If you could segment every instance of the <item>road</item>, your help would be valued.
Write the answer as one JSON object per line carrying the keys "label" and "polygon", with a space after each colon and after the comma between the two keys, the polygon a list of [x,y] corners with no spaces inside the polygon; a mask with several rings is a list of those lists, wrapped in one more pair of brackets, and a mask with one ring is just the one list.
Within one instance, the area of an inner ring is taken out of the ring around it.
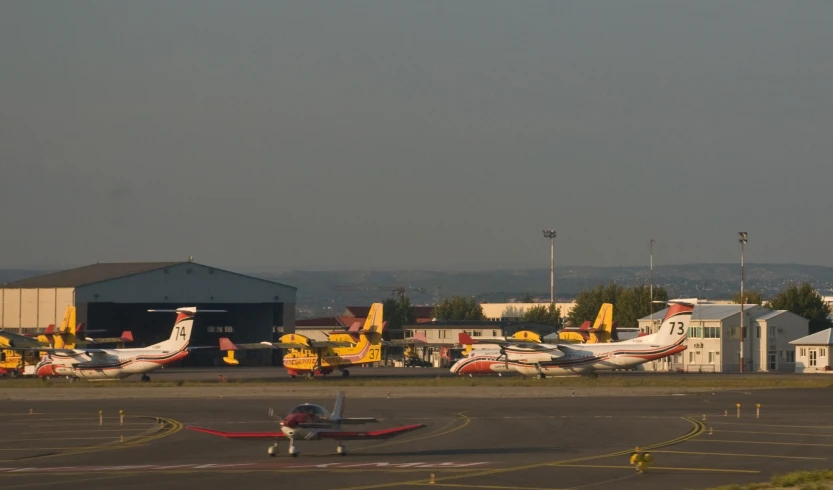
{"label": "road", "polygon": [[[377,416],[381,427],[424,422],[425,428],[392,440],[351,442],[349,456],[337,457],[331,441],[301,441],[299,458],[287,457],[285,443],[278,458],[267,457],[268,441],[228,440],[185,429],[190,425],[233,431],[277,430],[266,414],[270,403],[278,413],[286,413],[297,402],[316,402],[331,407],[332,399],[303,400],[223,399],[144,399],[49,402],[5,401],[0,414],[6,443],[0,452],[0,476],[4,489],[45,488],[82,484],[85,489],[171,489],[197,486],[208,489],[244,488],[280,484],[285,488],[357,489],[368,488],[420,488],[426,485],[450,488],[548,488],[567,489],[601,488],[642,489],[695,488],[768,480],[772,474],[802,469],[830,468],[833,427],[828,421],[833,391],[796,389],[722,392],[681,396],[625,397],[386,399],[355,398],[347,400],[347,416]],[[655,462],[646,474],[637,474],[627,463],[635,445],[650,450]],[[118,411],[126,411],[125,425],[120,425]],[[760,418],[756,418],[754,405],[761,403]],[[103,411],[103,425],[99,425],[99,410]],[[738,419],[736,403],[742,404]]]}

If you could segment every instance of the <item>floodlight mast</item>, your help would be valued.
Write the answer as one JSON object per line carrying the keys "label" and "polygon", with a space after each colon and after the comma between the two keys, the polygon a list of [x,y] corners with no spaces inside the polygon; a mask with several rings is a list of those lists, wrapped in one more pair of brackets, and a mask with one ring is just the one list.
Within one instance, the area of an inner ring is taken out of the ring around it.
{"label": "floodlight mast", "polygon": [[556,231],[552,230],[544,229],[543,232],[544,237],[549,238],[551,242],[550,269],[550,300],[554,305],[554,241],[556,237]]}
{"label": "floodlight mast", "polygon": [[748,232],[739,232],[739,241],[741,245],[741,271],[740,294],[740,312],[741,316],[740,323],[740,372],[744,373],[744,339],[745,335],[744,324],[745,326],[744,317],[744,305],[745,301],[744,292],[744,252],[745,246],[748,240]]}

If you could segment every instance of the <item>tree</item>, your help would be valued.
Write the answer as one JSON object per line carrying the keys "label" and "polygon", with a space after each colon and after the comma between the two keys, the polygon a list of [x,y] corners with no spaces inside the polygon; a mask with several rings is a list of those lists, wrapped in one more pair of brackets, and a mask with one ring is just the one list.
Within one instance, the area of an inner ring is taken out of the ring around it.
{"label": "tree", "polygon": [[401,329],[403,325],[409,325],[415,323],[416,319],[414,312],[412,310],[409,299],[402,294],[399,298],[390,298],[384,301],[383,306],[383,320],[388,322],[388,328],[394,330]]}
{"label": "tree", "polygon": [[466,320],[486,320],[481,306],[472,298],[459,296],[455,296],[443,300],[439,305],[435,306],[433,313],[433,317],[443,320],[453,321]]}
{"label": "tree", "polygon": [[528,308],[521,319],[525,322],[535,323],[545,325],[551,325],[557,328],[561,328],[561,323],[560,308],[556,307],[554,303],[550,303],[549,305],[540,305]]}
{"label": "tree", "polygon": [[533,303],[534,301],[534,299],[532,295],[528,292],[527,291],[521,299],[521,303]]}
{"label": "tree", "polygon": [[[568,316],[570,322],[573,326],[577,327],[587,320],[593,320],[597,315],[600,308],[603,303],[611,303],[615,304],[616,300],[623,288],[612,282],[606,286],[600,285],[595,288],[582,290],[576,297],[576,303]],[[614,314],[617,312],[614,307]]]}
{"label": "tree", "polygon": [[[576,298],[576,304],[568,317],[573,326],[579,326],[585,321],[595,319],[603,303],[613,303],[613,320],[621,327],[638,327],[638,319],[650,315],[651,305],[650,301],[651,295],[649,286],[641,285],[628,288],[624,288],[612,282],[606,286],[600,285],[595,288],[581,291]],[[667,291],[661,287],[655,286],[653,295],[654,301],[667,301],[668,297]],[[652,310],[656,311],[663,308],[657,303]]]}
{"label": "tree", "polygon": [[778,310],[787,310],[805,318],[810,321],[809,326],[810,333],[814,333],[831,327],[833,324],[828,318],[831,312],[821,296],[810,284],[805,282],[799,286],[791,285],[774,296],[772,300],[765,305],[767,308]]}
{"label": "tree", "polygon": [[[760,293],[751,289],[750,291],[744,291],[744,304],[752,304],[763,305],[763,299]],[[741,296],[739,292],[733,296],[732,301],[737,304],[740,304],[740,300]]]}

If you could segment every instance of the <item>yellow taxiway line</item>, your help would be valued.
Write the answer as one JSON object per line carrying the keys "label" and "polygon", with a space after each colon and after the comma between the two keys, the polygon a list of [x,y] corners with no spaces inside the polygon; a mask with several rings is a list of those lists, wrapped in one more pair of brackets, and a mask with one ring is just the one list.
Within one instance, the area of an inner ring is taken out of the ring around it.
{"label": "yellow taxiway line", "polygon": [[694,455],[712,455],[717,456],[740,457],[770,458],[777,459],[817,460],[826,460],[829,458],[819,457],[809,457],[793,456],[771,455],[753,454],[735,453],[700,452],[688,451],[675,451],[671,450],[665,451],[659,450],[661,451],[653,451],[653,453],[673,454]]}

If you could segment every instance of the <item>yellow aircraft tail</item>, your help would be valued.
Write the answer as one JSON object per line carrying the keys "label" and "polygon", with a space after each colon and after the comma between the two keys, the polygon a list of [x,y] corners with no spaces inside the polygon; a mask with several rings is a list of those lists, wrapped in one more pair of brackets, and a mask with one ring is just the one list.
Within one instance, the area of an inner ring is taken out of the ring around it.
{"label": "yellow aircraft tail", "polygon": [[590,339],[587,343],[606,343],[610,342],[612,336],[613,322],[613,305],[609,303],[604,303],[601,307],[592,327],[590,334]]}
{"label": "yellow aircraft tail", "polygon": [[363,334],[373,333],[382,334],[385,324],[383,318],[383,303],[373,303],[370,309],[362,329],[359,332]]}

